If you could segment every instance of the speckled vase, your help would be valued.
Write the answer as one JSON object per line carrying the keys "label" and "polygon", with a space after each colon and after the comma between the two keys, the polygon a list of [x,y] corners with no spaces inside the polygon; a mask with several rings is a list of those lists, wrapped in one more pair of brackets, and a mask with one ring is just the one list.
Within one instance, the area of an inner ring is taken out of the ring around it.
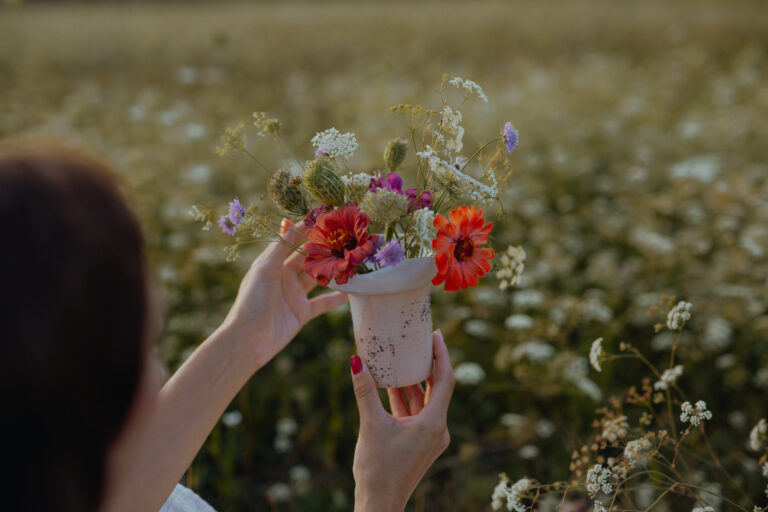
{"label": "speckled vase", "polygon": [[430,296],[431,280],[436,273],[434,258],[414,258],[405,260],[400,265],[354,276],[343,286],[332,283],[328,287],[348,293],[358,356],[364,359],[378,387],[383,388],[404,387],[424,381],[431,375],[433,358],[432,343],[432,326]]}

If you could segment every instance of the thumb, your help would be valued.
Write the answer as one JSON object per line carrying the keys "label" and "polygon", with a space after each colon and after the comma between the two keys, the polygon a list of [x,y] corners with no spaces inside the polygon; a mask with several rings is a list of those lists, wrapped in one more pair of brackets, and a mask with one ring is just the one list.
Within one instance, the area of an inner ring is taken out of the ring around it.
{"label": "thumb", "polygon": [[383,407],[381,403],[375,383],[371,374],[364,362],[357,354],[350,357],[350,363],[354,390],[358,406],[361,422],[372,420],[384,413]]}

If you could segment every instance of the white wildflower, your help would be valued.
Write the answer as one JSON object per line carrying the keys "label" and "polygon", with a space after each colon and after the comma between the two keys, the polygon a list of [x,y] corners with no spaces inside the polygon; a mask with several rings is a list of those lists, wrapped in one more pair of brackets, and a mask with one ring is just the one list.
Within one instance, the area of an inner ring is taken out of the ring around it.
{"label": "white wildflower", "polygon": [[500,280],[499,287],[502,291],[510,286],[518,285],[525,267],[526,252],[521,246],[509,246],[504,253],[501,254],[499,260],[501,268],[496,273],[496,277]]}
{"label": "white wildflower", "polygon": [[608,510],[602,502],[596,501],[592,510],[592,512],[608,512]]}
{"label": "white wildflower", "polygon": [[703,348],[714,351],[722,350],[731,344],[732,331],[730,323],[726,320],[720,317],[716,317],[708,320],[701,342]]}
{"label": "white wildflower", "polygon": [[678,365],[671,369],[666,369],[662,374],[660,380],[654,383],[654,390],[667,390],[670,386],[676,382],[679,377],[683,374],[683,365]]}
{"label": "white wildflower", "polygon": [[711,411],[707,410],[707,406],[706,402],[700,400],[696,402],[695,407],[689,402],[684,402],[681,406],[681,411],[680,419],[683,423],[688,422],[693,426],[699,426],[703,420],[711,420],[712,416]]}
{"label": "white wildflower", "polygon": [[298,430],[298,426],[296,422],[293,418],[288,417],[279,419],[276,425],[276,430],[278,435],[287,437],[295,434]]}
{"label": "white wildflower", "polygon": [[710,506],[706,506],[704,507],[696,507],[691,511],[694,512],[714,512],[714,508]]}
{"label": "white wildflower", "polygon": [[749,436],[749,440],[750,448],[754,451],[760,451],[762,447],[763,442],[768,434],[768,422],[763,418],[753,427],[751,431]]}
{"label": "white wildflower", "polygon": [[521,512],[526,512],[527,508],[522,502],[522,494],[526,492],[530,487],[531,483],[527,478],[520,479],[514,484],[510,485],[510,481],[506,475],[500,475],[501,480],[493,490],[491,506],[493,510],[500,510],[506,500],[506,507],[508,511]]}
{"label": "white wildflower", "polygon": [[289,485],[281,482],[278,482],[269,487],[266,492],[269,497],[273,500],[278,503],[287,501],[291,496],[291,490]]}
{"label": "white wildflower", "polygon": [[586,484],[588,493],[593,497],[594,497],[600,494],[609,494],[613,491],[613,487],[610,481],[613,475],[610,469],[604,467],[600,464],[595,464],[588,472],[586,478]]}
{"label": "white wildflower", "polygon": [[762,467],[762,473],[764,477],[768,477],[768,462],[765,462]]}
{"label": "white wildflower", "polygon": [[462,384],[475,385],[479,384],[485,377],[485,372],[479,364],[474,362],[464,362],[457,365],[454,370],[454,374],[456,381]]}
{"label": "white wildflower", "polygon": [[603,341],[602,336],[593,341],[591,347],[589,357],[591,366],[598,372],[601,372],[600,360],[603,353],[602,345]]}
{"label": "white wildflower", "polygon": [[437,141],[444,146],[447,151],[453,154],[460,153],[463,147],[464,128],[461,126],[462,116],[461,112],[457,110],[453,110],[450,106],[446,105],[441,112],[440,127],[439,132],[435,134]]}
{"label": "white wildflower", "polygon": [[684,301],[680,301],[669,311],[667,319],[667,326],[670,330],[675,331],[681,329],[691,316],[691,312],[692,304]]}
{"label": "white wildflower", "polygon": [[242,422],[243,416],[240,411],[234,410],[236,411],[231,411],[223,414],[222,419],[223,424],[229,427],[233,427],[238,425]]}
{"label": "white wildflower", "polygon": [[518,456],[523,459],[529,460],[535,458],[539,455],[540,451],[538,447],[532,444],[528,444],[521,447],[518,452]]}
{"label": "white wildflower", "polygon": [[342,175],[341,178],[345,186],[345,197],[347,202],[353,202],[360,203],[365,195],[369,191],[370,183],[373,176],[364,172],[352,175]]}
{"label": "white wildflower", "polygon": [[346,133],[342,134],[334,127],[317,133],[311,140],[311,144],[330,157],[342,157],[347,158],[351,157],[358,146],[358,142],[354,133]]}
{"label": "white wildflower", "polygon": [[368,215],[373,222],[378,222],[382,224],[388,224],[395,221],[407,213],[408,201],[408,197],[393,190],[383,188],[367,192],[358,207]]}
{"label": "white wildflower", "polygon": [[640,465],[644,465],[647,461],[647,454],[652,450],[653,446],[652,442],[646,438],[640,438],[628,442],[624,451],[624,455],[630,468],[634,468]]}
{"label": "white wildflower", "polygon": [[629,428],[627,418],[626,416],[621,416],[611,419],[607,419],[604,421],[603,428],[601,435],[602,438],[610,442],[615,442],[619,439],[626,437],[628,428]]}
{"label": "white wildflower", "polygon": [[471,80],[465,79],[458,77],[454,77],[447,82],[460,89],[465,89],[465,96],[476,95],[478,98],[487,103],[488,99],[480,85],[475,82]]}
{"label": "white wildflower", "polygon": [[414,235],[420,247],[428,251],[432,251],[432,242],[435,238],[437,234],[437,230],[434,225],[434,220],[435,212],[428,208],[422,208],[412,213],[411,220],[411,226]]}
{"label": "white wildflower", "polygon": [[499,197],[498,186],[493,170],[488,171],[489,186],[466,174],[453,165],[440,158],[432,147],[426,145],[426,150],[416,155],[427,160],[434,177],[440,186],[454,195],[464,196],[474,203],[489,205]]}
{"label": "white wildflower", "polygon": [[526,358],[533,362],[541,362],[551,358],[555,351],[552,346],[538,339],[535,339],[516,346],[511,353],[512,360],[517,361]]}
{"label": "white wildflower", "polygon": [[506,328],[512,330],[527,330],[532,328],[534,324],[533,318],[527,315],[521,314],[513,314],[506,318],[505,323]]}

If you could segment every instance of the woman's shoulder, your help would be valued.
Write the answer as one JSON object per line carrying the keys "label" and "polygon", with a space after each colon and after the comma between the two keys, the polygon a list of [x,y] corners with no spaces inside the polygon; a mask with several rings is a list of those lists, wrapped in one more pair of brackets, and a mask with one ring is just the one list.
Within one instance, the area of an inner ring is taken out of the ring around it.
{"label": "woman's shoulder", "polygon": [[164,505],[161,508],[159,512],[216,512],[211,506],[194,492],[178,483],[175,488]]}

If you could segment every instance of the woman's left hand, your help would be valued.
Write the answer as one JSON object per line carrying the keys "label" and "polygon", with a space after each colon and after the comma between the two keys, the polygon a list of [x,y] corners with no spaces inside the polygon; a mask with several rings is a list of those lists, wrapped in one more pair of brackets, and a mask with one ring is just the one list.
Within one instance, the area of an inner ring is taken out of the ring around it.
{"label": "woman's left hand", "polygon": [[[252,344],[257,369],[269,362],[279,351],[283,349],[306,323],[313,318],[339,306],[348,300],[346,295],[338,292],[328,293],[309,299],[307,295],[316,285],[316,281],[300,268],[304,256],[282,243],[274,242],[254,261],[241,283],[237,297],[223,325]],[[302,222],[295,226],[286,228],[287,219],[283,219],[282,236],[293,245],[301,244],[306,227]]]}

